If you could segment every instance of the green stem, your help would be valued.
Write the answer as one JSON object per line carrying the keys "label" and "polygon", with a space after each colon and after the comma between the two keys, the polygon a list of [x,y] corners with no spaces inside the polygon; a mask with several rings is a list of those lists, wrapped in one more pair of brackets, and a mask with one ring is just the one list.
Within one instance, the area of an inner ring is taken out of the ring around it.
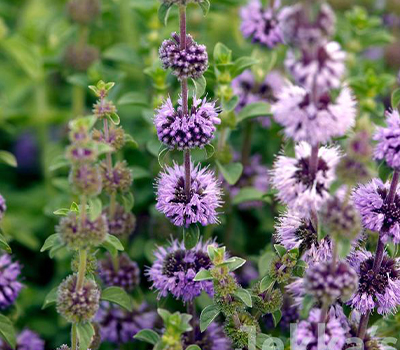
{"label": "green stem", "polygon": [[83,286],[86,272],[87,256],[87,250],[85,249],[81,249],[79,252],[79,264],[77,281],[76,288],[77,291],[81,290]]}
{"label": "green stem", "polygon": [[85,101],[85,89],[82,87],[78,85],[73,85],[72,92],[72,106],[73,116],[74,118],[80,116],[84,115]]}
{"label": "green stem", "polygon": [[78,350],[78,345],[77,328],[77,324],[73,323],[71,329],[71,350]]}

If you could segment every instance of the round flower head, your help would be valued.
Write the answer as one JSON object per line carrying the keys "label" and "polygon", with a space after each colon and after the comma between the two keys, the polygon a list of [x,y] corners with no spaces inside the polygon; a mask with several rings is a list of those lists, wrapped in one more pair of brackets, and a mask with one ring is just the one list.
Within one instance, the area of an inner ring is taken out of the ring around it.
{"label": "round flower head", "polygon": [[273,185],[278,191],[278,198],[291,209],[299,212],[306,216],[313,210],[319,210],[325,201],[330,197],[329,190],[330,185],[335,179],[335,169],[340,159],[338,148],[319,147],[318,156],[317,169],[315,175],[311,174],[309,167],[311,151],[311,147],[307,143],[303,142],[295,146],[295,158],[286,157],[282,155],[277,157],[271,172],[271,180]]}
{"label": "round flower head", "polygon": [[394,169],[400,169],[400,117],[398,112],[399,111],[395,110],[390,112],[386,112],[387,123],[387,127],[378,127],[373,139],[378,142],[374,150],[374,155],[375,159],[380,160],[385,160],[388,165]]}
{"label": "round flower head", "polygon": [[254,307],[259,310],[264,314],[271,313],[271,314],[278,310],[282,308],[283,302],[283,297],[282,292],[278,289],[267,290],[263,292],[260,291],[260,283],[257,283],[252,290],[252,297],[254,301]]}
{"label": "round flower head", "polygon": [[113,102],[109,101],[104,98],[100,98],[93,106],[92,113],[98,118],[103,118],[117,113],[117,109]]}
{"label": "round flower head", "polygon": [[376,308],[378,313],[384,315],[395,312],[396,308],[400,305],[400,269],[399,260],[391,258],[387,255],[384,255],[381,267],[377,273],[374,272],[374,257],[370,252],[363,250],[359,250],[352,253],[349,259],[350,265],[355,269],[359,277],[359,285],[357,290],[353,295],[349,303],[354,308],[362,314],[366,314],[367,312],[371,312]]}
{"label": "round flower head", "polygon": [[102,179],[100,171],[97,166],[93,165],[83,164],[72,168],[70,173],[69,180],[72,184],[75,192],[79,194],[84,194],[90,196],[96,196],[100,194],[102,189]]}
{"label": "round flower head", "polygon": [[109,208],[105,208],[102,213],[108,216],[108,231],[109,233],[118,237],[125,237],[130,236],[133,232],[136,226],[136,219],[133,213],[126,211],[122,205],[118,204],[117,203],[114,214],[112,218],[110,218],[109,213]]}
{"label": "round flower head", "polygon": [[[16,345],[15,349],[22,350],[45,350],[45,342],[40,338],[38,334],[28,329],[25,329],[17,335],[16,340]],[[13,350],[8,344],[3,341],[5,340],[0,339],[0,350]]]}
{"label": "round flower head", "polygon": [[11,256],[7,254],[2,254],[0,257],[0,309],[4,309],[13,304],[18,296],[23,286],[17,279],[21,272],[21,265],[17,262],[13,262]]}
{"label": "round flower head", "polygon": [[110,194],[114,192],[119,191],[123,193],[129,191],[129,189],[132,184],[133,180],[132,173],[128,166],[127,162],[125,161],[118,161],[114,166],[110,173],[108,170],[106,162],[104,161],[100,164],[103,182],[103,187],[106,192]]}
{"label": "round flower head", "polygon": [[346,55],[337,42],[328,42],[319,47],[314,57],[310,55],[308,50],[304,50],[300,59],[297,58],[293,51],[289,51],[284,64],[299,85],[311,90],[314,88],[324,90],[340,88],[341,80],[345,72],[345,61]]}
{"label": "round flower head", "polygon": [[400,243],[400,197],[397,191],[391,204],[386,204],[386,199],[388,195],[390,186],[389,181],[384,185],[380,179],[373,179],[372,181],[366,184],[361,184],[354,190],[353,197],[354,204],[361,216],[363,225],[366,228],[377,232],[381,232],[382,238],[385,243],[391,239],[395,244]]}
{"label": "round flower head", "polygon": [[198,223],[204,226],[212,224],[218,223],[217,210],[222,204],[221,197],[221,191],[212,171],[205,168],[203,169],[198,165],[194,167],[191,163],[191,178],[190,195],[188,199],[185,193],[185,168],[175,163],[173,167],[166,167],[164,172],[159,176],[156,184],[157,190],[157,200],[156,209],[165,214],[168,219],[176,226],[187,226]]}
{"label": "round flower head", "polygon": [[85,222],[82,223],[75,212],[70,212],[67,216],[62,218],[56,227],[56,231],[60,236],[62,242],[66,244],[70,249],[75,250],[83,249],[89,247],[95,247],[101,244],[105,240],[108,230],[107,221],[105,215],[101,215],[93,221],[90,221],[86,216]]}
{"label": "round flower head", "polygon": [[99,307],[100,295],[100,290],[94,281],[90,279],[85,279],[82,288],[77,292],[77,275],[74,274],[69,276],[62,282],[58,288],[57,297],[57,310],[68,322],[75,323],[90,321],[95,315]]}
{"label": "round flower head", "polygon": [[242,326],[239,330],[233,319],[233,317],[229,317],[225,322],[224,329],[226,335],[233,341],[233,345],[230,349],[235,349],[239,348],[241,349],[246,348],[249,342],[249,336],[248,327],[252,327],[257,332],[261,332],[259,324],[256,318],[250,314],[246,312],[241,312],[237,316]]}
{"label": "round flower head", "polygon": [[172,33],[172,39],[164,40],[159,50],[159,55],[164,69],[171,68],[174,75],[176,75],[180,80],[189,78],[196,79],[203,75],[203,73],[208,69],[208,54],[205,46],[197,44],[189,34],[186,35],[186,49],[180,49],[180,36],[176,33]]}
{"label": "round flower head", "polygon": [[104,142],[109,144],[116,151],[120,149],[124,146],[125,142],[125,133],[122,127],[118,127],[112,126],[109,129],[109,134],[107,139],[102,131],[97,129],[93,129],[92,136],[93,140],[100,142]]}
{"label": "round flower head", "polygon": [[5,212],[7,209],[6,202],[3,196],[0,193],[0,221],[1,221],[3,217]]}
{"label": "round flower head", "polygon": [[339,137],[344,135],[350,128],[354,126],[356,113],[356,103],[349,88],[345,86],[341,89],[339,94],[334,101],[329,92],[324,92],[318,95],[315,102],[312,92],[301,87],[290,85],[283,88],[278,96],[277,102],[272,105],[271,110],[276,121],[284,127],[285,136],[292,139],[297,142],[302,141],[306,141],[312,145],[320,143],[326,143],[333,137]]}
{"label": "round flower head", "polygon": [[[96,274],[98,271],[98,262],[96,257],[96,253],[92,254],[88,254],[87,256],[86,265],[86,273],[89,274]],[[78,251],[75,251],[75,252],[71,261],[71,269],[74,273],[78,273],[80,264],[80,255]]]}
{"label": "round flower head", "polygon": [[98,48],[92,45],[84,45],[82,48],[81,45],[75,44],[70,44],[66,49],[64,53],[64,61],[65,65],[73,70],[80,72],[86,72],[89,68],[100,56]]}
{"label": "round flower head", "polygon": [[250,0],[250,2],[240,10],[240,14],[242,21],[241,26],[241,30],[245,38],[251,38],[252,42],[271,48],[273,48],[278,44],[284,42],[276,13],[276,8],[280,1],[277,1],[274,8],[270,7],[264,8],[259,0]]}
{"label": "round flower head", "polygon": [[146,303],[143,303],[137,308],[131,312],[124,310],[119,307],[113,306],[106,302],[102,302],[94,320],[99,323],[101,337],[102,341],[106,341],[118,344],[124,344],[132,341],[134,336],[141,330],[146,329],[154,329],[158,317],[156,312],[150,309]]}
{"label": "round flower head", "polygon": [[208,241],[204,244],[200,241],[193,249],[186,250],[184,244],[174,240],[169,247],[158,247],[154,254],[156,258],[153,264],[146,272],[149,280],[153,283],[152,287],[158,290],[158,297],[166,297],[170,292],[176,299],[181,299],[185,302],[189,302],[200,295],[203,290],[211,295],[213,292],[213,282],[208,280],[202,281],[192,281],[199,271],[203,269],[208,269],[212,267],[212,263],[207,254],[207,246],[213,242]]}
{"label": "round flower head", "polygon": [[330,262],[326,262],[324,263],[314,264],[311,268],[307,270],[305,281],[306,291],[312,295],[322,303],[330,303],[330,304],[338,299],[344,300],[344,301],[348,300],[355,291],[358,284],[358,277],[355,271],[345,262],[339,262],[333,271]]}
{"label": "round flower head", "polygon": [[331,308],[328,313],[326,323],[323,324],[322,333],[318,326],[320,319],[321,309],[312,309],[307,320],[300,321],[294,334],[294,342],[297,348],[301,349],[316,350],[320,348],[323,349],[342,349],[346,342],[346,328],[342,326],[342,321],[335,313],[334,308]]}
{"label": "round flower head", "polygon": [[87,142],[89,143],[81,144],[82,143],[73,144],[67,148],[66,154],[66,158],[70,160],[74,164],[78,165],[86,163],[86,164],[95,162],[97,159],[97,149],[93,143]]}
{"label": "round flower head", "polygon": [[73,21],[83,25],[87,25],[91,23],[97,16],[100,12],[100,4],[99,0],[70,0],[68,3],[67,8],[69,15]]}
{"label": "round flower head", "polygon": [[204,332],[200,332],[200,328],[196,327],[195,332],[195,336],[194,341],[190,339],[189,333],[184,333],[182,339],[183,349],[186,349],[190,345],[197,345],[200,349],[209,350],[228,350],[232,349],[231,343],[224,333],[223,329],[220,325],[213,321],[207,328]]}
{"label": "round flower head", "polygon": [[103,282],[107,287],[111,286],[115,286],[120,287],[129,292],[133,291],[135,287],[139,285],[140,279],[140,270],[137,263],[133,261],[129,258],[127,254],[122,254],[118,256],[118,261],[117,265],[111,256],[112,255],[107,255],[105,259],[101,260],[99,263],[99,271],[100,277]]}
{"label": "round flower head", "polygon": [[154,119],[154,123],[156,127],[159,140],[171,149],[176,149],[180,150],[194,148],[198,147],[202,148],[209,143],[214,137],[216,126],[222,122],[218,117],[219,111],[214,102],[207,101],[206,98],[202,99],[197,99],[194,95],[193,102],[188,115],[184,115],[182,109],[182,98],[178,100],[179,106],[176,110],[173,106],[170,97],[165,101],[162,106],[158,109]]}

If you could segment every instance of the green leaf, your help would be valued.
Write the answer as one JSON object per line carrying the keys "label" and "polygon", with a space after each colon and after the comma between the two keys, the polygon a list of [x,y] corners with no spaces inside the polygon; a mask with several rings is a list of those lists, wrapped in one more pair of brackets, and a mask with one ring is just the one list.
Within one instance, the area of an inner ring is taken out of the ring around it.
{"label": "green leaf", "polygon": [[200,318],[200,329],[203,333],[219,314],[220,312],[219,308],[215,305],[213,304],[204,308],[201,313]]}
{"label": "green leaf", "polygon": [[275,259],[275,255],[274,253],[269,251],[269,252],[264,253],[260,258],[258,262],[258,267],[260,276],[264,276],[270,270],[273,259]]}
{"label": "green leaf", "polygon": [[64,155],[60,155],[60,156],[55,157],[52,163],[49,167],[49,170],[52,172],[62,168],[67,167],[70,165],[70,162],[66,159]]}
{"label": "green leaf", "polygon": [[125,133],[124,136],[124,140],[125,144],[131,145],[131,147],[138,148],[139,146],[137,142],[133,137],[132,135]]}
{"label": "green leaf", "polygon": [[261,280],[260,285],[260,292],[264,293],[263,292],[269,289],[274,285],[275,281],[271,276],[267,275]]}
{"label": "green leaf", "polygon": [[188,346],[185,350],[201,350],[201,348],[197,345],[192,345]]}
{"label": "green leaf", "polygon": [[125,290],[119,287],[112,286],[107,288],[103,290],[101,296],[101,300],[108,301],[116,304],[131,312],[133,309],[131,297],[129,296]]}
{"label": "green leaf", "polygon": [[115,125],[119,125],[120,123],[120,118],[117,113],[112,113],[108,115],[107,114],[108,119]]}
{"label": "green leaf", "polygon": [[272,115],[270,111],[270,106],[268,103],[264,102],[256,102],[247,105],[240,111],[237,117],[237,121],[238,123],[248,119],[263,116],[270,116]]}
{"label": "green leaf", "polygon": [[393,110],[395,110],[397,109],[400,102],[400,88],[399,88],[395,90],[394,90],[391,96],[391,103]]}
{"label": "green leaf", "polygon": [[57,295],[58,287],[56,287],[52,289],[46,296],[42,306],[42,310],[43,310],[50,306],[55,304],[57,301]]}
{"label": "green leaf", "polygon": [[352,247],[351,245],[351,241],[347,239],[341,238],[343,239],[339,239],[335,244],[338,244],[338,255],[340,259],[344,259],[349,254]]}
{"label": "green leaf", "polygon": [[123,245],[121,243],[118,238],[112,235],[108,234],[107,235],[105,241],[103,242],[101,246],[110,252],[111,255],[116,256],[118,251],[123,251],[124,249]]}
{"label": "green leaf", "polygon": [[123,193],[122,198],[123,204],[125,211],[130,212],[132,209],[134,205],[134,197],[132,192],[128,192],[124,194]]}
{"label": "green leaf", "polygon": [[61,208],[53,212],[54,215],[63,216],[67,216],[70,211],[70,209],[66,208]]}
{"label": "green leaf", "polygon": [[0,163],[3,163],[8,165],[12,167],[17,167],[17,161],[15,157],[12,153],[5,151],[0,151]]}
{"label": "green leaf", "polygon": [[0,235],[0,249],[2,249],[6,251],[7,253],[11,254],[12,252],[11,248],[8,244],[3,234],[1,232]]}
{"label": "green leaf", "polygon": [[232,69],[233,70],[232,75],[235,77],[240,74],[245,70],[250,67],[259,62],[258,60],[252,57],[250,57],[244,56],[246,57],[241,57],[239,58],[235,61],[233,66]]}
{"label": "green leaf", "polygon": [[84,323],[80,323],[76,325],[78,338],[79,342],[79,350],[87,350],[91,344],[95,331],[91,323],[90,322],[86,322]]}
{"label": "green leaf", "polygon": [[208,0],[204,0],[201,2],[199,2],[199,6],[200,6],[203,12],[203,14],[205,17],[208,13],[210,9],[210,1]]}
{"label": "green leaf", "polygon": [[240,288],[233,294],[237,297],[241,300],[242,300],[245,305],[249,307],[252,307],[252,300],[250,292],[245,289],[241,288]]}
{"label": "green leaf", "polygon": [[69,84],[82,87],[86,89],[87,86],[89,81],[87,75],[84,73],[76,73],[78,74],[74,74],[67,77],[66,80]]}
{"label": "green leaf", "polygon": [[240,163],[231,163],[224,165],[222,165],[219,161],[215,161],[220,171],[224,178],[230,185],[234,185],[239,179],[242,174],[243,169],[243,165]]}
{"label": "green leaf", "polygon": [[65,248],[64,243],[58,240],[50,249],[49,253],[49,257],[52,259],[54,258],[55,254],[64,248]]}
{"label": "green leaf", "polygon": [[215,45],[213,53],[213,57],[216,64],[226,64],[231,62],[232,51],[226,46],[220,42]]}
{"label": "green leaf", "polygon": [[100,199],[98,198],[93,198],[89,200],[89,216],[91,221],[95,221],[101,214],[102,212],[102,203]]}
{"label": "green leaf", "polygon": [[16,337],[14,328],[12,322],[5,316],[1,314],[0,315],[0,337],[6,341],[11,347],[13,349],[15,349],[16,345]]}
{"label": "green leaf", "polygon": [[207,246],[207,251],[210,259],[213,261],[215,257],[216,251],[216,247],[213,245],[211,244]]}
{"label": "green leaf", "polygon": [[305,319],[308,317],[309,313],[315,302],[313,297],[310,295],[308,295],[306,294],[303,299],[303,301],[302,305],[300,309],[300,314],[301,318]]}
{"label": "green leaf", "polygon": [[125,94],[118,100],[117,105],[120,106],[128,105],[137,106],[148,106],[148,100],[145,94],[138,92],[130,92]]}
{"label": "green leaf", "polygon": [[46,239],[41,249],[40,248],[40,252],[44,252],[47,250],[51,249],[55,244],[59,242],[59,235],[57,234],[52,234]]}
{"label": "green leaf", "polygon": [[165,25],[167,25],[169,14],[170,10],[172,6],[172,3],[162,3],[159,8],[158,11],[158,17],[161,23],[162,23]]}
{"label": "green leaf", "polygon": [[111,47],[106,49],[104,53],[103,54],[103,58],[118,62],[129,64],[136,64],[140,62],[140,60],[137,54],[134,49],[127,44],[123,43],[117,43]]}
{"label": "green leaf", "polygon": [[199,225],[193,224],[187,228],[183,227],[183,236],[184,244],[186,249],[189,250],[195,247],[199,241],[200,233]]}
{"label": "green leaf", "polygon": [[142,341],[155,345],[159,342],[161,338],[160,337],[155,331],[149,329],[145,329],[140,331],[132,338]]}
{"label": "green leaf", "polygon": [[[76,202],[72,202],[69,210],[72,211],[76,212],[77,214],[80,211],[79,206]],[[83,208],[84,211],[87,208]]]}
{"label": "green leaf", "polygon": [[165,323],[167,323],[171,315],[171,313],[167,310],[165,309],[159,308],[158,307],[157,312],[164,322]]}
{"label": "green leaf", "polygon": [[246,260],[239,257],[231,257],[223,262],[222,264],[218,265],[219,266],[227,266],[230,272],[232,272],[243,266],[246,262]]}
{"label": "green leaf", "polygon": [[237,194],[233,199],[232,202],[235,206],[236,205],[246,202],[253,201],[263,201],[264,199],[264,193],[258,190],[253,187],[243,187]]}
{"label": "green leaf", "polygon": [[259,349],[263,350],[263,345],[267,339],[271,338],[270,337],[269,335],[262,333],[258,333],[256,337],[256,345]]}
{"label": "green leaf", "polygon": [[206,80],[204,76],[200,76],[202,77],[196,79],[192,79],[193,85],[194,83],[195,94],[197,98],[199,98],[203,96],[205,92],[206,88],[206,84],[207,84]]}
{"label": "green leaf", "polygon": [[283,245],[275,244],[274,243],[274,247],[279,256],[281,257],[286,254],[287,250],[286,249]]}
{"label": "green leaf", "polygon": [[282,317],[282,312],[280,310],[276,310],[278,311],[275,311],[272,315],[274,323],[275,328],[279,323]]}
{"label": "green leaf", "polygon": [[196,281],[212,280],[213,278],[209,270],[208,270],[203,269],[198,272],[193,280]]}
{"label": "green leaf", "polygon": [[230,112],[234,110],[238,104],[239,102],[239,96],[237,95],[235,95],[231,97],[227,102],[225,98],[222,98],[222,110],[225,112]]}

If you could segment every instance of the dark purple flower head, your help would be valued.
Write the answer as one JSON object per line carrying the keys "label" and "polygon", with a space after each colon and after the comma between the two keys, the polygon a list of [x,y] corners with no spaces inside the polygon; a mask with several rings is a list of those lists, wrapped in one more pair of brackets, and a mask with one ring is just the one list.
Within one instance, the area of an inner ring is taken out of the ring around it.
{"label": "dark purple flower head", "polygon": [[154,118],[154,123],[156,127],[159,140],[171,149],[176,149],[180,150],[194,148],[198,147],[202,148],[209,143],[214,138],[214,134],[216,127],[221,121],[218,116],[220,110],[215,106],[215,102],[207,101],[207,99],[197,99],[194,95],[193,102],[188,115],[184,115],[182,109],[182,98],[178,99],[179,107],[175,109],[169,97],[158,110]]}
{"label": "dark purple flower head", "polygon": [[5,212],[7,209],[5,198],[0,194],[0,221],[1,221],[3,217]]}
{"label": "dark purple flower head", "polygon": [[384,242],[391,240],[395,243],[400,243],[400,226],[399,222],[400,218],[400,196],[397,189],[392,204],[386,204],[386,198],[389,192],[390,185],[387,181],[384,185],[380,179],[373,179],[372,181],[366,184],[361,184],[353,191],[353,198],[354,204],[361,216],[363,225],[366,228],[377,232],[381,232],[382,238]]}
{"label": "dark purple flower head", "polygon": [[335,169],[340,160],[340,156],[338,148],[332,147],[320,147],[318,154],[318,163],[317,170],[315,175],[311,174],[309,168],[309,160],[311,153],[311,148],[309,144],[303,142],[295,146],[295,159],[281,155],[277,157],[271,172],[271,181],[273,185],[278,191],[277,197],[284,203],[287,204],[290,209],[298,212],[305,216],[309,215],[312,209],[319,210],[326,201],[330,197],[329,188],[331,184],[335,179]]}
{"label": "dark purple flower head", "polygon": [[138,264],[134,261],[131,260],[127,254],[120,254],[117,259],[117,264],[112,256],[108,254],[106,257],[99,262],[99,273],[100,277],[103,282],[107,287],[114,286],[120,287],[129,292],[133,291],[135,287],[139,286],[140,278],[140,270]]}
{"label": "dark purple flower head", "polygon": [[146,274],[149,280],[153,283],[152,287],[158,290],[158,298],[165,297],[170,293],[177,299],[182,299],[185,303],[190,301],[199,296],[203,290],[211,296],[213,293],[213,285],[212,281],[192,281],[199,271],[203,269],[208,269],[212,267],[212,263],[207,253],[207,245],[212,244],[211,240],[204,243],[200,242],[192,249],[186,250],[184,244],[174,240],[169,247],[158,247],[154,254],[156,259],[151,267],[147,269]]}
{"label": "dark purple flower head", "polygon": [[82,164],[72,168],[70,172],[69,179],[70,182],[73,186],[74,191],[78,194],[84,194],[90,196],[96,196],[100,194],[102,189],[102,179],[101,174],[99,169],[96,165]]}
{"label": "dark purple flower head", "polygon": [[108,218],[108,232],[111,234],[116,236],[120,238],[130,236],[133,232],[136,226],[136,219],[133,213],[126,211],[123,205],[117,204],[115,208],[115,212],[113,214],[112,218],[110,218],[110,212],[109,207],[105,208],[103,212]]}
{"label": "dark purple flower head", "polygon": [[224,333],[223,329],[220,325],[213,321],[208,327],[205,332],[200,332],[200,329],[196,328],[195,333],[195,340],[193,341],[189,338],[189,333],[185,333],[182,338],[183,349],[185,349],[190,345],[195,345],[199,346],[203,350],[228,350],[232,349],[232,345],[228,337]]}
{"label": "dark purple flower head", "polygon": [[345,61],[346,55],[337,42],[329,42],[318,47],[317,52],[311,56],[307,50],[302,51],[300,58],[296,57],[294,51],[289,51],[285,62],[285,66],[294,78],[296,83],[308,89],[313,89],[314,87],[323,91],[340,88],[341,80],[345,72]]}
{"label": "dark purple flower head", "polygon": [[392,258],[385,254],[382,263],[381,267],[377,273],[374,272],[374,263],[375,257],[369,252],[365,250],[359,250],[352,253],[348,260],[351,266],[355,269],[359,276],[359,285],[357,290],[348,303],[362,314],[366,314],[367,312],[371,312],[376,308],[378,313],[385,315],[390,313],[394,313],[397,308],[400,304],[400,264],[398,259]]}
{"label": "dark purple flower head", "polygon": [[272,104],[271,110],[276,121],[283,126],[285,135],[297,142],[305,141],[313,145],[320,143],[326,143],[334,137],[341,137],[355,124],[356,110],[356,102],[353,97],[351,90],[346,86],[343,87],[334,101],[329,92],[321,92],[315,100],[311,91],[298,86],[288,85],[283,88],[278,96],[278,100]]}
{"label": "dark purple flower head", "polygon": [[171,68],[174,75],[175,75],[180,79],[184,79],[189,78],[196,79],[203,75],[203,73],[208,69],[208,54],[205,46],[197,44],[193,39],[191,35],[187,34],[186,39],[186,49],[180,49],[180,36],[176,33],[171,33],[172,39],[164,40],[159,50],[159,55],[164,69]]}
{"label": "dark purple flower head", "polygon": [[[278,6],[270,7],[263,8],[262,4],[260,0],[250,0],[250,2],[240,10],[240,14],[242,21],[241,26],[241,30],[245,38],[251,38],[252,42],[265,46],[269,48],[273,48],[277,45],[283,42],[283,38],[276,12]],[[279,5],[279,1],[275,1],[277,5]]]}
{"label": "dark purple flower head", "polygon": [[129,168],[127,162],[125,160],[116,162],[110,173],[108,167],[106,161],[103,161],[100,165],[102,175],[103,183],[103,188],[107,193],[111,194],[118,191],[123,193],[129,191],[131,184],[132,186],[133,178],[132,172]]}
{"label": "dark purple flower head", "polygon": [[168,219],[176,226],[187,226],[198,223],[204,226],[211,224],[219,223],[216,210],[222,205],[221,196],[221,192],[218,181],[216,180],[212,171],[206,168],[202,169],[199,165],[195,166],[191,165],[191,182],[189,199],[185,192],[185,168],[175,163],[173,167],[166,167],[164,172],[159,176],[156,184],[157,190],[157,200],[156,209],[165,214]]}
{"label": "dark purple flower head", "polygon": [[386,112],[386,118],[387,127],[378,127],[373,139],[378,141],[374,151],[374,155],[375,159],[380,160],[385,160],[388,165],[394,169],[400,169],[400,117],[397,109],[390,112]]}
{"label": "dark purple flower head", "polygon": [[133,341],[133,337],[141,330],[146,329],[154,329],[158,317],[156,312],[150,309],[146,303],[143,303],[137,308],[131,312],[129,312],[118,307],[113,306],[106,302],[102,302],[94,320],[99,324],[100,328],[101,340],[111,342],[117,344],[124,344]]}
{"label": "dark purple flower head", "polygon": [[39,161],[39,144],[37,139],[33,131],[25,131],[18,136],[13,147],[13,153],[16,157],[18,166],[17,170],[23,173],[29,173],[34,172],[38,169]]}
{"label": "dark purple flower head", "polygon": [[13,304],[20,292],[23,286],[17,279],[21,273],[21,265],[17,262],[13,262],[11,256],[7,254],[2,254],[0,257],[0,309],[4,309]]}

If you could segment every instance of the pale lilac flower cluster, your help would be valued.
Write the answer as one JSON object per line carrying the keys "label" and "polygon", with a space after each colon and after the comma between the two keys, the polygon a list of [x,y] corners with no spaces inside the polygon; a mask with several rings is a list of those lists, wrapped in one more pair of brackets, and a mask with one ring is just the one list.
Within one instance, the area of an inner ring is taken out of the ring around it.
{"label": "pale lilac flower cluster", "polygon": [[185,350],[190,344],[198,345],[201,349],[218,350],[229,350],[233,348],[231,342],[224,333],[223,329],[217,322],[212,322],[206,330],[205,332],[200,332],[200,329],[196,329],[195,333],[194,342],[189,339],[188,333],[184,334],[182,341],[183,347]]}
{"label": "pale lilac flower cluster", "polygon": [[[19,333],[16,338],[16,349],[21,350],[45,350],[45,341],[40,338],[38,334],[28,329],[25,329]],[[13,350],[4,340],[0,339],[0,350]]]}
{"label": "pale lilac flower cluster", "polygon": [[0,193],[0,222],[2,219],[4,214],[7,209],[6,202],[3,196]]}
{"label": "pale lilac flower cluster", "polygon": [[0,257],[0,310],[8,307],[14,303],[19,294],[23,287],[23,286],[18,280],[21,273],[21,265],[17,262],[13,262],[11,256],[7,254],[2,254]]}

